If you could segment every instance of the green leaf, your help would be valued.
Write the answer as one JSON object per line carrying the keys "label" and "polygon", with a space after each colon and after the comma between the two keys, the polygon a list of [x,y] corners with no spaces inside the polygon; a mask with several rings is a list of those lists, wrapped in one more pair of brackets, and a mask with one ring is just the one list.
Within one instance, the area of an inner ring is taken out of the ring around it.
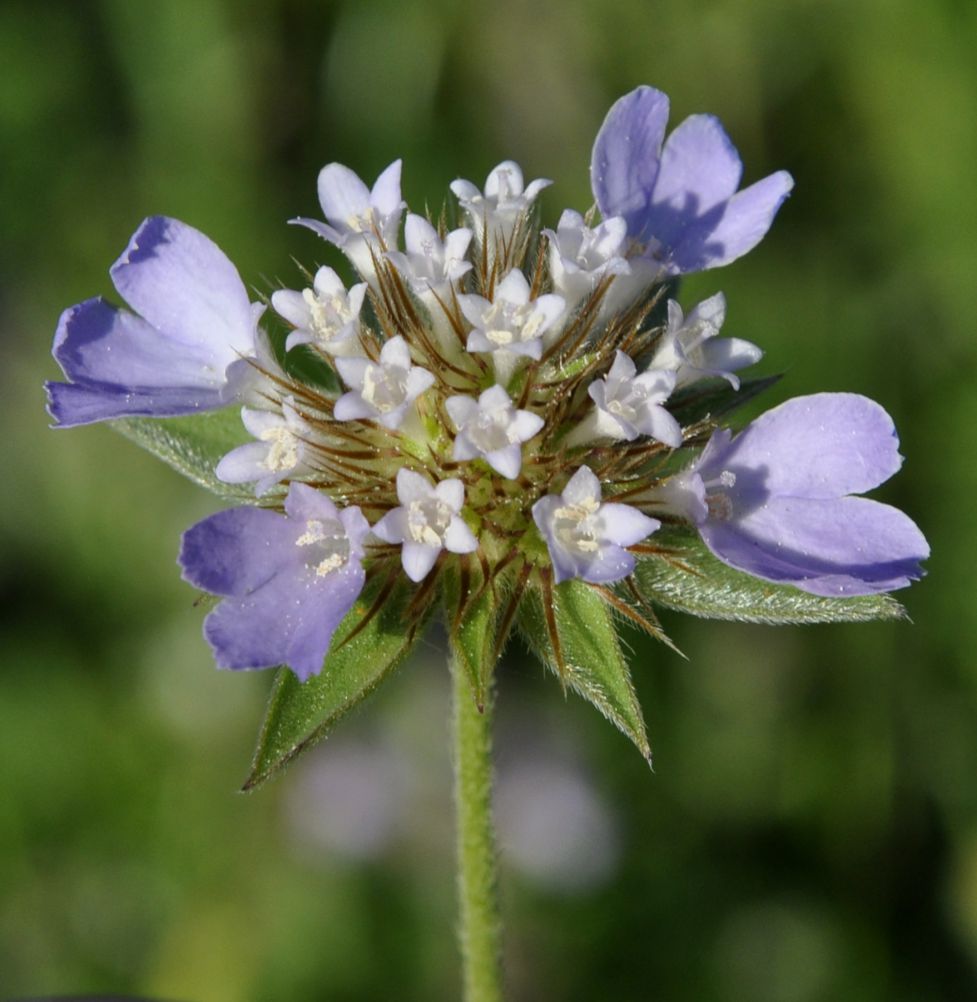
{"label": "green leaf", "polygon": [[[492,675],[501,645],[498,636],[500,606],[492,587],[481,588],[481,576],[476,580],[467,579],[455,569],[444,574],[444,609],[449,645],[452,653],[467,675],[476,704],[480,709],[484,707]],[[463,587],[466,595],[461,594]]]}
{"label": "green leaf", "polygon": [[[302,684],[288,668],[279,668],[249,774],[243,790],[255,789],[297,756],[327,735],[336,723],[377,688],[407,656],[423,629],[423,620],[410,629],[406,622],[406,610],[415,589],[400,584],[387,596],[375,585],[366,590],[337,629],[321,673]],[[364,617],[375,610],[364,627]]]}
{"label": "green leaf", "polygon": [[570,579],[552,589],[552,625],[555,629],[560,650],[556,652],[552,641],[550,624],[544,610],[545,596],[540,588],[527,589],[523,597],[518,616],[520,631],[535,654],[570,687],[594,706],[634,742],[640,752],[651,763],[651,754],[641,710],[633,687],[629,668],[621,652],[612,612],[606,602],[584,582]]}
{"label": "green leaf", "polygon": [[242,423],[239,408],[227,408],[183,417],[163,418],[128,418],[109,422],[113,428],[132,441],[143,447],[189,479],[226,499],[237,502],[256,503],[253,490],[249,485],[231,485],[219,481],[214,474],[214,469],[221,458],[233,448],[252,440]]}
{"label": "green leaf", "polygon": [[656,544],[668,549],[670,557],[649,556],[639,558],[635,573],[636,584],[647,599],[662,606],[708,618],[770,624],[849,622],[906,618],[903,606],[886,594],[841,598],[826,598],[810,594],[794,587],[765,581],[729,567],[714,556],[694,531],[683,529],[657,533],[653,539]]}
{"label": "green leaf", "polygon": [[669,410],[682,425],[689,425],[708,417],[717,417],[730,412],[744,405],[781,379],[781,374],[771,376],[743,379],[739,390],[735,390],[725,379],[709,379],[700,381],[678,391],[672,395],[668,402]]}

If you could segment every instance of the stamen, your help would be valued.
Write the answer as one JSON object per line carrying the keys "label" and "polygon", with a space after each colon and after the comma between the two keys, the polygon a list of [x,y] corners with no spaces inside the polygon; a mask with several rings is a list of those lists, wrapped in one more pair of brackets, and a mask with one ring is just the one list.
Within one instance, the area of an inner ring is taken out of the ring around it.
{"label": "stamen", "polygon": [[300,441],[285,425],[267,429],[261,433],[260,440],[269,443],[269,449],[263,464],[269,471],[281,472],[295,469],[299,463],[299,455]]}

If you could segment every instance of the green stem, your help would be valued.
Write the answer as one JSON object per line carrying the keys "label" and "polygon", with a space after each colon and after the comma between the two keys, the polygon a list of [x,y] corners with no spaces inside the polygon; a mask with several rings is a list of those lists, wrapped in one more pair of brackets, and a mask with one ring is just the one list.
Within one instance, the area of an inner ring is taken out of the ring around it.
{"label": "green stem", "polygon": [[463,962],[464,1002],[502,1002],[501,950],[501,927],[497,896],[497,863],[491,805],[491,732],[493,693],[488,692],[482,713],[476,705],[467,676],[462,667],[452,658],[454,705],[454,758],[457,825],[458,888],[460,919],[459,935]]}

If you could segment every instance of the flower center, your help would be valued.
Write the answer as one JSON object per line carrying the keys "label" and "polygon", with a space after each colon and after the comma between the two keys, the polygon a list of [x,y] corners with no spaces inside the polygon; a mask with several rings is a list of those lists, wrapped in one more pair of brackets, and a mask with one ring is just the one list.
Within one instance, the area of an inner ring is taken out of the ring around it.
{"label": "flower center", "polygon": [[364,212],[357,214],[351,214],[346,220],[346,225],[351,232],[371,235],[375,230],[376,213],[374,207],[369,207]]}
{"label": "flower center", "polygon": [[453,512],[447,504],[435,497],[431,497],[412,501],[407,505],[407,522],[408,532],[412,541],[426,545],[439,547],[443,546],[443,536],[451,520]]}
{"label": "flower center", "polygon": [[318,297],[312,289],[305,289],[302,295],[310,310],[312,330],[316,340],[326,343],[330,343],[352,318],[353,314],[341,296],[335,295],[329,296],[323,299]]}
{"label": "flower center", "polygon": [[562,506],[554,511],[554,534],[567,551],[590,555],[599,549],[599,533],[600,527],[594,517],[600,506],[596,499],[589,499],[581,503]]}
{"label": "flower center", "polygon": [[501,347],[516,343],[524,343],[534,340],[539,336],[537,332],[543,321],[542,315],[532,309],[530,304],[518,305],[506,302],[495,303],[485,315],[485,336],[490,342]]}
{"label": "flower center", "polygon": [[510,432],[510,414],[505,408],[492,411],[480,411],[475,419],[464,429],[474,445],[480,450],[487,453],[500,450],[512,444],[514,440]]}
{"label": "flower center", "polygon": [[321,577],[340,569],[348,562],[350,553],[349,540],[342,524],[335,520],[313,520],[306,521],[306,530],[296,541],[296,545],[302,547],[310,547],[305,557],[307,566],[314,567],[316,576]]}
{"label": "flower center", "polygon": [[607,257],[597,245],[597,233],[593,230],[585,229],[581,234],[580,244],[574,256],[575,262],[583,271],[591,272],[607,264]]}
{"label": "flower center", "polygon": [[407,370],[397,365],[369,365],[364,372],[362,398],[380,414],[385,414],[398,408],[405,402],[407,394]]}
{"label": "flower center", "polygon": [[293,470],[299,463],[299,456],[300,442],[296,435],[285,426],[281,425],[267,429],[260,434],[260,440],[268,443],[269,447],[263,463],[269,471],[280,472]]}

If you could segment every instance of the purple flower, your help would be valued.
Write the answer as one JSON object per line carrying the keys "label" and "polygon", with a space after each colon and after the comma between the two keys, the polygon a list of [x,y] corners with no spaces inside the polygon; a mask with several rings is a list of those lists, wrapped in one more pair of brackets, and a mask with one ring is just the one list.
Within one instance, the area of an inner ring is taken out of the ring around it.
{"label": "purple flower", "polygon": [[222,511],[198,523],[184,534],[179,560],[185,581],[225,599],[205,619],[204,631],[220,668],[255,669],[287,664],[302,681],[320,671],[334,632],[354,603],[364,586],[363,541],[370,527],[357,506],[339,511],[325,495],[306,485],[293,482],[285,502],[285,515],[257,507],[240,507]]}
{"label": "purple flower", "polygon": [[660,527],[660,522],[643,514],[633,507],[618,503],[602,503],[600,481],[588,467],[582,465],[567,483],[561,495],[546,495],[533,505],[532,512],[534,520],[547,544],[557,584],[569,578],[578,578],[595,583],[609,583],[627,577],[634,569],[635,559],[625,548],[641,541]]}
{"label": "purple flower", "polygon": [[109,272],[118,292],[141,316],[116,308],[100,298],[89,299],[65,311],[60,318],[52,352],[70,382],[47,382],[48,409],[58,426],[67,427],[127,416],[174,416],[220,407],[234,399],[225,371],[242,357],[254,355],[257,321],[264,307],[252,304],[235,266],[209,238],[190,226],[170,218],[157,216],[145,220]]}
{"label": "purple flower", "polygon": [[918,563],[929,555],[929,546],[917,526],[902,512],[882,503],[849,495],[873,489],[894,474],[902,464],[892,420],[882,407],[860,394],[824,393],[792,399],[764,414],[733,439],[727,429],[715,432],[696,463],[662,487],[661,498],[696,524],[706,545],[718,558],[733,567],[763,579],[792,584],[805,591],[830,597],[876,593],[903,587],[924,574]]}
{"label": "purple flower", "polygon": [[612,106],[596,138],[591,161],[592,189],[603,217],[624,216],[631,237],[645,246],[644,254],[659,261],[665,274],[690,273],[728,264],[753,248],[764,236],[794,181],[786,171],[777,172],[738,192],[743,168],[738,153],[715,116],[694,114],[679,125],[662,146],[670,107],[666,94],[645,85],[622,97]]}

